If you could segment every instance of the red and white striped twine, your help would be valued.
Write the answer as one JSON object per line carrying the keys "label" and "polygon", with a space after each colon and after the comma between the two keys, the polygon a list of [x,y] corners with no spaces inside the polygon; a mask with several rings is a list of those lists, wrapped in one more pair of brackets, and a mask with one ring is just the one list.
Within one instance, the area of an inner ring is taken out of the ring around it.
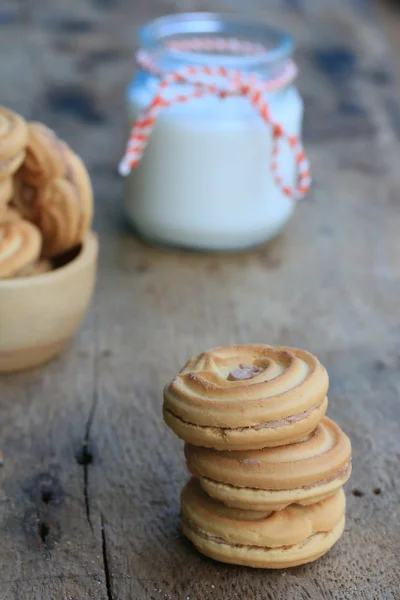
{"label": "red and white striped twine", "polygon": [[[160,71],[149,53],[139,49],[136,57],[141,68],[158,76],[160,80],[157,92],[151,103],[133,125],[124,156],[119,166],[120,175],[128,175],[132,169],[138,165],[143,154],[159,114],[164,109],[176,103],[184,102],[210,94],[217,95],[223,98],[235,95],[245,95],[272,130],[272,148],[270,168],[277,184],[285,195],[296,200],[301,198],[308,192],[311,182],[311,174],[309,162],[301,142],[297,136],[288,134],[281,125],[273,120],[265,93],[275,91],[288,85],[294,80],[297,74],[297,67],[288,59],[277,76],[264,82],[254,73],[247,73],[220,66],[194,65],[185,66],[174,71],[164,73]],[[184,38],[186,39],[168,41],[167,46],[170,50],[190,52],[227,52],[231,54],[252,55],[265,55],[268,51],[263,45],[240,40],[221,38]],[[293,187],[284,182],[279,170],[279,161],[280,147],[278,142],[282,139],[286,140],[295,158],[296,168],[296,183]],[[191,84],[191,90],[166,99],[165,92],[176,83],[183,84]],[[204,81],[210,77],[210,84]],[[215,84],[215,79],[219,80],[219,85]]]}

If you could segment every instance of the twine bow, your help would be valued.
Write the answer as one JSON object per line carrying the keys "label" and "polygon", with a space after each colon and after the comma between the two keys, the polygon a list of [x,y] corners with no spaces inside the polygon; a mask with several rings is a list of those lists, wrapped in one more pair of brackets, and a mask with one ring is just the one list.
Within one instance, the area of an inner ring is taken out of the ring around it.
{"label": "twine bow", "polygon": [[[266,98],[266,93],[282,89],[293,81],[297,74],[297,69],[293,61],[287,60],[278,75],[264,82],[256,73],[249,73],[220,66],[190,65],[165,73],[159,69],[149,53],[139,49],[136,58],[141,68],[159,77],[158,89],[151,103],[138,118],[132,128],[124,156],[119,165],[120,175],[127,175],[139,164],[158,116],[162,110],[177,103],[182,103],[207,95],[217,95],[222,98],[237,95],[246,96],[271,130],[272,136],[272,147],[270,167],[275,181],[285,195],[296,200],[302,198],[309,190],[311,183],[311,174],[309,162],[299,137],[286,132],[283,126],[272,118],[269,104]],[[234,39],[218,38],[192,38],[181,40],[173,40],[166,44],[169,50],[192,52],[228,52],[234,54],[251,55],[264,54],[268,51],[262,45]],[[284,181],[279,169],[280,140],[286,140],[295,158],[296,172],[296,182],[293,187]],[[168,97],[167,91],[176,84],[190,84],[190,90]]]}

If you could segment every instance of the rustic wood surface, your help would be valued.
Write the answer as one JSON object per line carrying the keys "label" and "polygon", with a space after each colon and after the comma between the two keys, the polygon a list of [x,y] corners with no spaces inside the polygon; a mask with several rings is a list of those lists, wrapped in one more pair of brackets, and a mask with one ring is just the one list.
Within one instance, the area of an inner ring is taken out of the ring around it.
{"label": "rustic wood surface", "polygon": [[[315,173],[315,185],[282,237],[271,245],[243,254],[211,255],[152,248],[135,239],[124,223],[121,209],[122,183],[115,170],[124,141],[124,89],[133,73],[132,53],[138,26],[149,17],[177,10],[238,8],[240,0],[141,0],[39,0],[19,3],[2,0],[0,8],[0,102],[55,128],[85,158],[94,180],[97,202],[95,225],[101,240],[100,274],[92,309],[79,335],[64,355],[45,368],[0,378],[0,427],[4,464],[0,473],[0,600],[199,600],[398,599],[400,595],[400,474],[399,397],[400,341],[399,310],[400,284],[400,114],[387,45],[373,9],[361,0],[339,2],[300,0],[246,2],[247,12],[290,29],[298,39],[299,86],[306,103],[305,139]],[[319,356],[331,375],[330,413],[351,436],[354,453],[354,469],[348,492],[348,519],[344,537],[328,555],[312,565],[284,571],[264,572],[215,563],[199,555],[178,531],[179,491],[187,477],[180,443],[164,425],[161,416],[162,388],[189,355],[219,344],[250,341],[289,344],[307,348]]]}

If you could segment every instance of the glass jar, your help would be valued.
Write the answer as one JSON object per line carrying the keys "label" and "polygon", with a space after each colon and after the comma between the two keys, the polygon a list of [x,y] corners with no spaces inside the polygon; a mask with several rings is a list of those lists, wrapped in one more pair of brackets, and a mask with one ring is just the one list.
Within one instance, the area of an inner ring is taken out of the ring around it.
{"label": "glass jar", "polygon": [[[272,131],[245,96],[230,96],[206,95],[186,102],[172,105],[161,111],[139,164],[128,177],[126,196],[126,208],[129,218],[140,235],[158,243],[208,250],[241,249],[259,244],[277,236],[293,212],[296,201],[284,194],[275,181],[271,171]],[[140,35],[141,48],[151,52],[161,72],[170,72],[186,65],[220,65],[249,74],[254,73],[267,82],[293,52],[294,44],[290,35],[259,24],[245,22],[237,17],[207,13],[187,13],[158,18],[142,28]],[[168,41],[189,37],[209,36],[226,37],[262,43],[269,50],[261,55],[251,55],[187,52],[170,49]],[[289,133],[300,137],[303,112],[303,103],[295,87],[289,85],[266,95],[273,119]],[[157,92],[160,80],[158,76],[140,69],[126,93],[130,125],[148,107]],[[285,182],[294,185],[296,177],[296,162],[287,142],[280,141],[279,168]],[[187,83],[176,83],[168,92],[173,95],[187,92],[191,86]]]}

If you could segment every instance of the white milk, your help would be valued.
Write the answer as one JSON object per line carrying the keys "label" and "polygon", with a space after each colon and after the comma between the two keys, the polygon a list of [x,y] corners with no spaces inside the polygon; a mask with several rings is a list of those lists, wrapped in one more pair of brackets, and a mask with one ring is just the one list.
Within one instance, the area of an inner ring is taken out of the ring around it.
{"label": "white milk", "polygon": [[[280,232],[294,210],[294,202],[286,197],[275,183],[270,169],[271,155],[271,131],[246,98],[237,96],[223,99],[213,96],[207,96],[167,108],[159,116],[139,166],[129,176],[126,193],[126,209],[131,222],[141,235],[157,242],[200,249],[219,250],[246,248],[271,239]],[[273,117],[287,132],[300,136],[303,111],[302,101],[295,87],[291,86],[268,97]],[[151,100],[157,88],[157,78],[141,73],[128,92],[128,111],[132,121]],[[282,150],[279,157],[280,170],[286,183],[293,185],[295,181],[295,160],[285,142],[280,142]],[[170,91],[173,95],[184,90],[177,85]]]}

